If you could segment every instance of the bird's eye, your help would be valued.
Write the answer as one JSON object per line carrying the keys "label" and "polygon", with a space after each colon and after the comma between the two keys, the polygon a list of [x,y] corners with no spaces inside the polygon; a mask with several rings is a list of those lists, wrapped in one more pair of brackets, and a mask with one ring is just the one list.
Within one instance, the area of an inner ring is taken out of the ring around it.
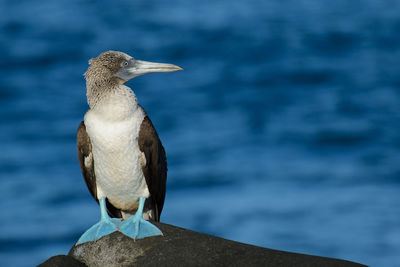
{"label": "bird's eye", "polygon": [[128,66],[128,61],[124,61],[123,64],[124,67]]}

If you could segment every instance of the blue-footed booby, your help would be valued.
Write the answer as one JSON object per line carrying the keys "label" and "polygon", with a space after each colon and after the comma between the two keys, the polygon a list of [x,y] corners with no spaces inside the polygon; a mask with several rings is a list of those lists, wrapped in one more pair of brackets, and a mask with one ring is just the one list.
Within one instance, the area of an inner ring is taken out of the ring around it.
{"label": "blue-footed booby", "polygon": [[77,243],[82,243],[96,240],[115,231],[119,231],[133,239],[156,235],[163,235],[161,231],[147,220],[159,221],[164,202],[166,188],[167,166],[165,150],[151,121],[143,108],[139,104],[135,94],[125,83],[138,76],[149,73],[178,71],[183,69],[175,65],[160,63],[155,63],[138,60],[124,53],[115,51],[107,51],[89,61],[89,67],[85,74],[87,91],[87,101],[90,108],[86,113],[78,128],[77,139],[78,156],[83,176],[90,193],[100,205],[101,219],[81,236]]}

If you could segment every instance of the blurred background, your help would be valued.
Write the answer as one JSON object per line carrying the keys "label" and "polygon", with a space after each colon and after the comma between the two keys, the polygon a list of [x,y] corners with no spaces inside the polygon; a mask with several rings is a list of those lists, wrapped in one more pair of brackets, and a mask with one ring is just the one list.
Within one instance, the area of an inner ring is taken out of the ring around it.
{"label": "blurred background", "polygon": [[166,148],[169,166],[167,197],[161,220],[167,223],[238,241],[276,249],[346,259],[374,266],[397,266],[400,262],[400,112],[400,2],[387,0],[240,0],[200,1],[188,0],[98,1],[90,0],[26,1],[1,0],[0,5],[0,250],[1,266],[33,266],[56,254],[66,254],[82,233],[99,219],[99,208],[89,193],[82,178],[76,154],[76,130],[87,108],[84,75],[89,59],[108,49],[123,51],[139,59],[177,64],[185,68],[184,72],[146,75],[129,82],[153,121]]}

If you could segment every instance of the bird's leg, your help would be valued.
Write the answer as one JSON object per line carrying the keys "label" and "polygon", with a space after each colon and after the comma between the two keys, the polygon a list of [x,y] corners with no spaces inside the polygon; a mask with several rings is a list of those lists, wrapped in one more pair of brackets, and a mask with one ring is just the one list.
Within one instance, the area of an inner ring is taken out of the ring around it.
{"label": "bird's leg", "polygon": [[139,239],[151,236],[155,236],[162,235],[162,232],[155,226],[149,222],[143,219],[143,210],[145,201],[145,197],[140,197],[139,202],[139,206],[137,211],[135,215],[125,220],[121,224],[121,226],[119,231],[128,236],[134,239]]}
{"label": "bird's leg", "polygon": [[121,221],[120,219],[112,218],[107,214],[106,205],[106,199],[102,197],[99,201],[101,213],[101,217],[100,221],[87,230],[80,238],[77,243],[79,244],[92,241],[96,241],[102,237],[118,230]]}

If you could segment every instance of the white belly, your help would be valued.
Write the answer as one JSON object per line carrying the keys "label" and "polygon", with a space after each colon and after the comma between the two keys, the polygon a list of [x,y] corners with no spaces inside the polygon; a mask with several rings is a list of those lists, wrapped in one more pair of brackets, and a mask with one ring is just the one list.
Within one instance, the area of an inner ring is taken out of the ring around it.
{"label": "white belly", "polygon": [[85,125],[92,144],[92,149],[97,188],[97,198],[107,197],[114,206],[123,210],[128,210],[137,209],[138,197],[149,197],[149,191],[142,170],[141,157],[144,157],[138,146],[138,137],[141,123],[145,116],[142,110],[138,109],[129,118],[122,120],[106,120],[101,116],[92,111],[88,111],[85,116]]}

